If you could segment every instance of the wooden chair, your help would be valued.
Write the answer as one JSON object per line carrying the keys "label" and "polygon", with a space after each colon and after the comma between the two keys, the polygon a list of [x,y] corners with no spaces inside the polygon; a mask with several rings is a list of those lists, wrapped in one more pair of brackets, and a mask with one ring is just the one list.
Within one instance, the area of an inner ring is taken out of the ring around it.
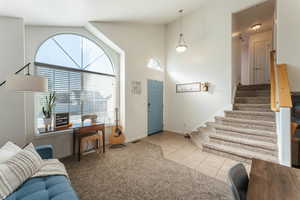
{"label": "wooden chair", "polygon": [[[85,137],[82,138],[80,143],[80,147],[81,151],[80,153],[84,153],[82,152],[84,148],[84,144],[86,144],[89,142],[95,142],[96,146],[96,150],[99,154],[100,150],[99,152],[100,147],[100,143],[102,139],[102,137],[101,133],[98,132],[100,131],[92,127],[84,127],[79,129],[79,133],[86,134],[91,133],[91,135],[94,131],[94,135],[89,136]],[[85,120],[91,120],[91,123],[95,123],[97,119],[97,115],[83,115],[81,120],[83,124]]]}

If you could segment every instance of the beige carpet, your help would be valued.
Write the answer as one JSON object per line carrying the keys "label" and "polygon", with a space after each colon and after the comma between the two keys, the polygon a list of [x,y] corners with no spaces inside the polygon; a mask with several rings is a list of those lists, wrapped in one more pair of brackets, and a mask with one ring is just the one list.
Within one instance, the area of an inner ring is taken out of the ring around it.
{"label": "beige carpet", "polygon": [[163,158],[160,147],[146,142],[140,142],[135,144],[129,144],[126,148],[120,149],[110,149],[105,155],[101,154],[92,154],[84,156],[80,162],[73,158],[64,159],[63,161],[67,169],[72,183],[81,200],[174,200],[224,200],[231,199],[231,194],[227,185],[222,182],[204,175],[196,171]]}

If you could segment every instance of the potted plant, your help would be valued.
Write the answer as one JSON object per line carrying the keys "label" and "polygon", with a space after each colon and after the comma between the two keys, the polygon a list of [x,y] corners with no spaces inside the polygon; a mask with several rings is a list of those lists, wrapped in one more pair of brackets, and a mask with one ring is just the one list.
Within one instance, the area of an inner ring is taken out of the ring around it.
{"label": "potted plant", "polygon": [[46,100],[45,106],[42,107],[42,111],[44,116],[44,121],[45,129],[48,130],[52,123],[52,112],[55,104],[56,98],[55,92],[52,92],[49,94],[50,95],[45,97],[45,102]]}

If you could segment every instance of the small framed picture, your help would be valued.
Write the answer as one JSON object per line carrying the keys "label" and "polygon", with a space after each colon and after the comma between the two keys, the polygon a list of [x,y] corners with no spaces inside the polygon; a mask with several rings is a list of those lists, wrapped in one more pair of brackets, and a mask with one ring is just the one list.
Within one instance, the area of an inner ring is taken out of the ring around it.
{"label": "small framed picture", "polygon": [[176,93],[180,93],[193,92],[201,92],[201,83],[199,82],[195,82],[197,83],[193,83],[177,84],[176,87]]}
{"label": "small framed picture", "polygon": [[59,128],[60,127],[69,125],[69,113],[56,113],[55,116],[55,128]]}
{"label": "small framed picture", "polygon": [[131,93],[134,95],[141,95],[142,91],[142,86],[141,81],[132,81],[131,84]]}

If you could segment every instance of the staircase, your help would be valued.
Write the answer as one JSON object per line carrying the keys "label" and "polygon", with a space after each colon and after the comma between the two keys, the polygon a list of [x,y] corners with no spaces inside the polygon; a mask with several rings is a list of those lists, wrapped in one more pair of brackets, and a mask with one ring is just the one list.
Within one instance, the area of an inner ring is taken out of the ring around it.
{"label": "staircase", "polygon": [[225,111],[225,117],[215,117],[215,122],[206,123],[208,126],[212,127],[215,131],[209,135],[209,142],[203,143],[203,150],[207,152],[216,154],[249,163],[252,158],[255,158],[273,162],[277,162],[278,155],[277,146],[277,141],[275,117],[275,113],[270,110],[270,85],[265,84],[263,85],[253,85],[245,86],[239,85],[237,89],[233,111]]}

